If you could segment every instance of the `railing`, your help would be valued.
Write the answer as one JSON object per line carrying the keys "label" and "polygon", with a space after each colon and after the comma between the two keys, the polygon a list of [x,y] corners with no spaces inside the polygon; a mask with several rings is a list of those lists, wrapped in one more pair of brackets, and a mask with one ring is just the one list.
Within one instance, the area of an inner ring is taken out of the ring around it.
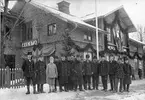
{"label": "railing", "polygon": [[12,69],[8,67],[4,68],[0,68],[0,89],[3,88],[18,88],[26,86],[25,85],[25,81],[23,76],[23,72],[22,72],[21,68],[12,68]]}

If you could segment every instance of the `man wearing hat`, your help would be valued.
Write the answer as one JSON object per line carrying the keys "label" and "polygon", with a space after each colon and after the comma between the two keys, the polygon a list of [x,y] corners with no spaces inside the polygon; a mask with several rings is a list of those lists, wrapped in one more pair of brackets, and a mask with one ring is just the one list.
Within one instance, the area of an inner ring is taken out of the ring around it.
{"label": "man wearing hat", "polygon": [[60,68],[59,71],[60,69],[59,83],[60,89],[60,93],[62,90],[62,86],[64,86],[64,89],[67,93],[68,91],[68,75],[69,77],[68,73],[69,75],[68,70],[69,70],[67,66],[67,63],[66,58],[63,54],[61,58],[62,60],[60,64]]}
{"label": "man wearing hat", "polygon": [[39,93],[44,93],[43,84],[47,83],[46,82],[46,65],[44,61],[44,59],[42,55],[39,55],[38,60],[35,64],[36,75],[37,73],[36,77],[37,91]]}
{"label": "man wearing hat", "polygon": [[115,74],[117,65],[117,61],[115,61],[115,57],[112,53],[112,55],[110,55],[109,68],[109,74],[110,84],[111,88],[110,91],[113,91],[114,90],[115,82]]}
{"label": "man wearing hat", "polygon": [[123,65],[124,67],[123,63],[123,59],[121,58],[119,58],[118,61],[116,68],[115,75],[115,91],[113,92],[118,92],[118,82],[120,82],[119,92],[122,92],[123,82],[124,74],[124,72]]}
{"label": "man wearing hat", "polygon": [[[86,61],[84,63],[84,67],[83,65],[84,69],[84,89],[87,90],[88,89],[91,90],[91,83],[92,69],[92,65],[90,60],[89,59],[90,56],[87,54],[86,57]],[[87,87],[88,87],[89,88],[87,88]]]}
{"label": "man wearing hat", "polygon": [[75,78],[74,82],[75,80],[74,84],[75,82],[74,87],[75,91],[77,91],[77,87],[79,86],[79,90],[82,91],[83,75],[82,72],[84,71],[82,70],[83,64],[81,62],[80,55],[77,55],[76,58],[75,65],[73,69],[74,75],[74,80]]}
{"label": "man wearing hat", "polygon": [[94,89],[98,90],[99,78],[99,65],[97,59],[97,57],[95,56],[93,57],[92,68],[92,77],[93,85],[93,89]]}
{"label": "man wearing hat", "polygon": [[104,91],[106,92],[107,90],[107,83],[109,71],[109,65],[107,61],[106,60],[104,55],[102,55],[102,61],[101,59],[99,70],[101,78],[102,78],[103,90]]}
{"label": "man wearing hat", "polygon": [[32,59],[32,52],[28,52],[27,57],[27,59],[23,62],[22,67],[22,71],[23,69],[24,76],[26,80],[27,90],[26,94],[30,94],[30,84],[32,80],[33,88],[33,93],[35,94],[36,93],[35,84],[35,72],[34,63]]}
{"label": "man wearing hat", "polygon": [[129,63],[129,61],[127,57],[125,59],[124,68],[123,66],[124,72],[124,81],[123,79],[124,91],[125,91],[129,92],[129,88],[131,83],[131,77],[132,73],[131,66]]}
{"label": "man wearing hat", "polygon": [[55,61],[54,62],[56,65],[58,73],[58,77],[56,78],[55,79],[55,91],[57,91],[57,87],[58,81],[60,74],[60,60],[58,56],[55,56]]}

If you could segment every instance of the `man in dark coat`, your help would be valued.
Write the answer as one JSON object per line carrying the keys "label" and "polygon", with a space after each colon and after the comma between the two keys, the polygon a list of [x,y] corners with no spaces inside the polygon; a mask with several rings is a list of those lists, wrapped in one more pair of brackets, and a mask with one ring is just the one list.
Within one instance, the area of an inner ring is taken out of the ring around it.
{"label": "man in dark coat", "polygon": [[33,88],[33,93],[36,94],[35,81],[35,77],[36,75],[34,65],[34,61],[32,59],[32,52],[28,52],[27,57],[27,59],[23,62],[22,67],[22,71],[23,69],[24,76],[26,80],[27,90],[26,94],[30,94],[30,84],[32,80]]}
{"label": "man in dark coat", "polygon": [[75,90],[76,92],[77,90],[78,85],[79,86],[79,90],[82,91],[83,77],[83,73],[82,75],[83,69],[82,71],[83,63],[82,64],[81,59],[79,55],[77,55],[74,68],[73,69],[73,70],[75,74],[74,73],[74,77],[75,81],[74,79],[75,83],[75,88],[74,86]]}
{"label": "man in dark coat", "polygon": [[46,82],[46,64],[45,64],[43,56],[41,56],[43,55],[39,56],[38,60],[35,65],[36,75],[36,79],[37,89],[38,93],[45,93],[43,89],[43,84],[47,83]]}
{"label": "man in dark coat", "polygon": [[101,60],[99,69],[100,75],[102,79],[103,89],[103,91],[105,91],[106,93],[107,89],[107,83],[109,71],[109,65],[107,61],[105,59],[104,54],[102,57],[102,62]]}
{"label": "man in dark coat", "polygon": [[73,81],[74,76],[73,73],[74,75],[73,70],[75,62],[74,60],[74,56],[68,56],[67,63],[67,65],[69,68],[68,74],[69,72],[68,81],[68,88],[69,90],[73,90],[74,88],[74,79]]}
{"label": "man in dark coat", "polygon": [[91,68],[92,70],[92,65],[90,60],[89,59],[90,56],[88,55],[86,55],[86,61],[84,63],[84,67],[83,65],[84,69],[83,67],[84,73],[84,89],[87,90],[87,89],[91,90],[91,80],[92,72]]}
{"label": "man in dark coat", "polygon": [[128,58],[125,58],[125,61],[123,69],[124,67],[124,79],[123,83],[124,87],[124,91],[130,92],[129,91],[129,87],[131,83],[131,77],[132,73],[131,66],[129,63]]}
{"label": "man in dark coat", "polygon": [[124,73],[123,65],[124,67],[123,60],[122,58],[119,58],[117,64],[115,74],[115,91],[113,92],[118,92],[118,83],[120,82],[119,92],[122,92],[123,83]]}
{"label": "man in dark coat", "polygon": [[112,55],[110,56],[109,67],[109,74],[110,84],[111,88],[110,91],[113,91],[114,90],[115,80],[115,71],[117,70],[115,70],[117,66],[117,63],[114,58],[115,58],[114,55]]}
{"label": "man in dark coat", "polygon": [[60,72],[59,81],[60,87],[60,91],[62,91],[62,86],[64,86],[65,91],[68,92],[68,81],[69,71],[69,67],[67,66],[67,62],[65,56],[62,56],[62,60],[60,66]]}
{"label": "man in dark coat", "polygon": [[60,75],[59,71],[60,73],[60,61],[58,57],[56,55],[55,59],[54,64],[55,62],[58,72],[58,76],[59,77],[55,78],[55,91],[57,91],[57,87],[58,81]]}
{"label": "man in dark coat", "polygon": [[95,56],[93,57],[92,68],[92,77],[93,85],[93,89],[94,89],[98,90],[99,78],[99,65],[97,59],[97,57]]}

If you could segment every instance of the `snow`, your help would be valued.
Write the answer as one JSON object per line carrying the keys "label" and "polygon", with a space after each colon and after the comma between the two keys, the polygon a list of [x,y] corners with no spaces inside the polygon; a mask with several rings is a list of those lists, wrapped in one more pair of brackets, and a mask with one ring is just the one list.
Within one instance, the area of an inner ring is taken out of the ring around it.
{"label": "snow", "polygon": [[[0,94],[1,100],[145,100],[145,79],[141,80],[136,80],[132,82],[130,91],[128,94],[127,92],[121,93],[117,93],[105,92],[98,90],[97,92],[96,90],[80,92],[79,91],[75,92],[72,91],[68,92],[62,92],[52,93],[48,93],[49,87],[46,83],[44,86],[44,91],[47,93],[39,94],[35,94],[31,93],[33,92],[32,86],[30,89],[31,94],[30,95],[26,95],[25,93],[26,91],[26,87],[21,88],[17,89],[11,89],[13,88],[7,89],[0,89]],[[102,88],[100,84],[99,90],[100,89]]]}

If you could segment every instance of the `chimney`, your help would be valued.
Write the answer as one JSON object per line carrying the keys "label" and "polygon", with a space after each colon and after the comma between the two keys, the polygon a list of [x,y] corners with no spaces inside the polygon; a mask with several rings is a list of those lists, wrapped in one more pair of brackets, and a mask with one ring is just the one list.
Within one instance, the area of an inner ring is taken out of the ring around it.
{"label": "chimney", "polygon": [[67,14],[70,14],[69,7],[70,3],[65,1],[60,1],[62,2],[57,3],[59,11],[63,12]]}

